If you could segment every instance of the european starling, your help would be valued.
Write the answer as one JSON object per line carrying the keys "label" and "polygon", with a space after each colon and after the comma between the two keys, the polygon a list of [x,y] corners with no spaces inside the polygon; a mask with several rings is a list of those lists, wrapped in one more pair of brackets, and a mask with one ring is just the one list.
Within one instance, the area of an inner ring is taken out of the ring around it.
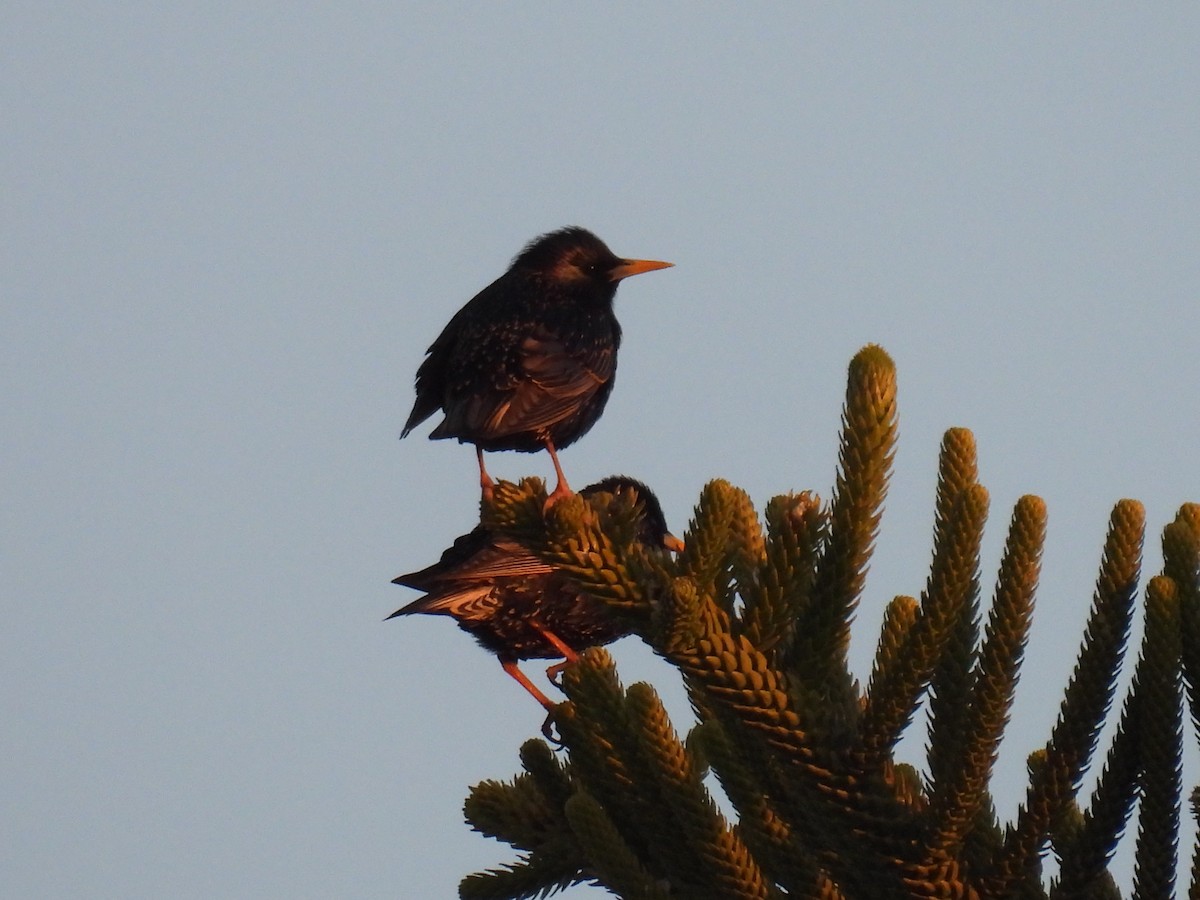
{"label": "european starling", "polygon": [[[434,566],[395,578],[393,583],[427,592],[387,618],[416,613],[450,615],[486,649],[498,657],[504,670],[549,711],[555,706],[518,668],[518,660],[563,657],[567,663],[575,660],[581,650],[611,642],[629,633],[629,628],[606,610],[601,602],[582,594],[567,578],[513,540],[493,533],[481,525],[457,539]],[[639,540],[647,547],[682,551],[683,542],[669,533],[659,501],[647,485],[623,476],[614,476],[582,489],[582,496],[626,493],[637,505]],[[547,674],[553,678],[566,662],[548,668]]]}
{"label": "european starling", "polygon": [[482,460],[484,450],[549,451],[558,481],[547,506],[571,492],[555,453],[584,435],[601,416],[613,386],[621,330],[612,308],[618,282],[628,276],[672,266],[666,262],[619,258],[597,237],[581,227],[568,227],[534,239],[516,256],[507,272],[461,307],[429,348],[416,376],[416,400],[401,437],[441,409],[445,417],[431,432],[430,439],[454,438],[475,445],[484,499],[490,497],[492,482]]}

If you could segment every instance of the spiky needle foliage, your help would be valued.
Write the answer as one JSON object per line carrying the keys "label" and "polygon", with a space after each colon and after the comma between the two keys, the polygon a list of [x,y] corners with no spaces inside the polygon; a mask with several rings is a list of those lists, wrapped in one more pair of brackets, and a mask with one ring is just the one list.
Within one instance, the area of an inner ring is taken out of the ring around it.
{"label": "spiky needle foliage", "polygon": [[[463,879],[459,893],[466,898],[532,898],[588,882],[626,898],[979,898],[1119,898],[1107,866],[1140,797],[1135,878],[1138,897],[1168,897],[1175,874],[1180,794],[1183,687],[1195,727],[1200,709],[1200,504],[1186,504],[1163,533],[1164,572],[1149,582],[1144,644],[1102,772],[1086,807],[1075,796],[1109,713],[1136,606],[1145,515],[1136,501],[1119,501],[1112,513],[1090,617],[1058,719],[1044,747],[1031,756],[1029,786],[1014,823],[997,823],[989,784],[1015,692],[1032,615],[1046,528],[1045,503],[1029,495],[1016,502],[989,609],[980,609],[980,545],[988,507],[970,431],[951,428],[943,442],[933,520],[934,547],[929,575],[919,600],[902,593],[887,607],[867,690],[861,691],[846,662],[849,628],[863,590],[895,453],[897,422],[895,370],[885,351],[872,345],[851,361],[836,482],[827,508],[810,491],[771,499],[761,520],[747,494],[719,479],[704,487],[680,557],[672,561],[645,552],[634,536],[632,511],[568,497],[543,515],[545,488],[539,480],[499,484],[483,520],[569,575],[681,672],[698,719],[688,739],[681,741],[651,686],[622,687],[608,653],[592,648],[564,670],[562,702],[554,716],[564,756],[533,740],[521,750],[523,771],[511,782],[486,781],[472,789],[465,811],[471,826],[518,849],[519,860]],[[892,753],[925,697],[930,707],[925,775],[895,761]],[[1041,870],[1047,846],[1061,858],[1060,878],[1049,887]],[[730,820],[708,791],[711,770],[735,813]]]}

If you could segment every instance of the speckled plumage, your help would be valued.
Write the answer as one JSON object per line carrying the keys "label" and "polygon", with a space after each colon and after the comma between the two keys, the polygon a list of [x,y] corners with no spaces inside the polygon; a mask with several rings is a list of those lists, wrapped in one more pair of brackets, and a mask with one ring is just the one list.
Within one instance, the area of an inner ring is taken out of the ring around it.
{"label": "speckled plumage", "polygon": [[589,430],[602,414],[614,384],[621,330],[612,308],[618,282],[624,277],[671,265],[655,261],[620,259],[598,237],[583,228],[570,227],[536,238],[521,251],[506,272],[458,311],[429,348],[416,376],[416,400],[400,437],[440,410],[445,416],[429,435],[432,440],[452,438],[477,446],[485,493],[490,482],[483,466],[482,451],[507,450],[530,452],[548,448],[560,473],[560,489],[565,489],[554,450],[570,445]]}

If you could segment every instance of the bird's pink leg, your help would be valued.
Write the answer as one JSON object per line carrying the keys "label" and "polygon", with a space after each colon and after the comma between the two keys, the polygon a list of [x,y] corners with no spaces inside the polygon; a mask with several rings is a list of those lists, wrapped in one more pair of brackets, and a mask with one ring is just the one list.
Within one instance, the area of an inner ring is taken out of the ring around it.
{"label": "bird's pink leg", "polygon": [[521,671],[515,661],[501,661],[504,670],[514,679],[546,709],[552,713],[556,705],[546,697]]}
{"label": "bird's pink leg", "polygon": [[492,479],[486,471],[482,447],[476,446],[477,460],[480,472],[480,483],[482,495],[482,500],[486,503],[491,501],[493,495],[494,483]]}
{"label": "bird's pink leg", "polygon": [[555,634],[538,623],[534,622],[530,625],[536,630],[564,657],[567,663],[577,662],[578,658],[578,654]]}
{"label": "bird's pink leg", "polygon": [[[544,736],[557,747],[562,747],[563,743],[552,731],[557,708],[520,670],[515,661],[502,662],[502,666],[508,674],[520,683],[548,711],[541,729]],[[547,675],[552,684],[559,686],[555,678],[567,665],[578,660],[578,654],[555,634],[534,621],[532,625],[552,646],[565,656],[564,661],[548,668]]]}
{"label": "bird's pink leg", "polygon": [[561,748],[564,744],[552,733],[552,728],[557,706],[544,695],[520,670],[515,661],[501,661],[504,670],[513,678],[545,708],[547,713],[541,728],[543,735],[556,746]]}
{"label": "bird's pink leg", "polygon": [[570,664],[578,661],[578,654],[555,634],[542,626],[535,622],[531,625],[564,657],[564,661],[550,666],[546,671],[547,678],[552,684],[561,689],[561,683],[559,677],[565,668]]}
{"label": "bird's pink leg", "polygon": [[552,442],[547,438],[544,443],[551,457],[556,474],[557,480],[556,488],[546,499],[543,510],[547,510],[557,502],[572,493],[558,459],[557,454]]}
{"label": "bird's pink leg", "polygon": [[571,661],[565,660],[550,666],[546,670],[546,676],[549,682],[561,690],[562,685],[560,676]]}

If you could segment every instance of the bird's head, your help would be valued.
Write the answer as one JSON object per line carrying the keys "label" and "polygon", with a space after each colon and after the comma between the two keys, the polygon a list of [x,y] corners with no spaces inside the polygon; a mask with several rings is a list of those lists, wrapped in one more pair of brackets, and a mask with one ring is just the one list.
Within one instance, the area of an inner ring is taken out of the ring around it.
{"label": "bird's head", "polygon": [[624,494],[637,504],[637,538],[648,547],[659,547],[678,553],[684,550],[684,542],[669,532],[663,510],[657,497],[650,488],[638,480],[620,475],[614,475],[583,488],[580,493],[584,498],[603,493],[615,495]]}
{"label": "bird's head", "polygon": [[540,236],[529,243],[513,261],[512,268],[530,271],[549,281],[564,287],[592,285],[611,298],[619,281],[633,275],[669,267],[674,264],[653,260],[619,258],[596,236],[584,228],[573,226]]}

